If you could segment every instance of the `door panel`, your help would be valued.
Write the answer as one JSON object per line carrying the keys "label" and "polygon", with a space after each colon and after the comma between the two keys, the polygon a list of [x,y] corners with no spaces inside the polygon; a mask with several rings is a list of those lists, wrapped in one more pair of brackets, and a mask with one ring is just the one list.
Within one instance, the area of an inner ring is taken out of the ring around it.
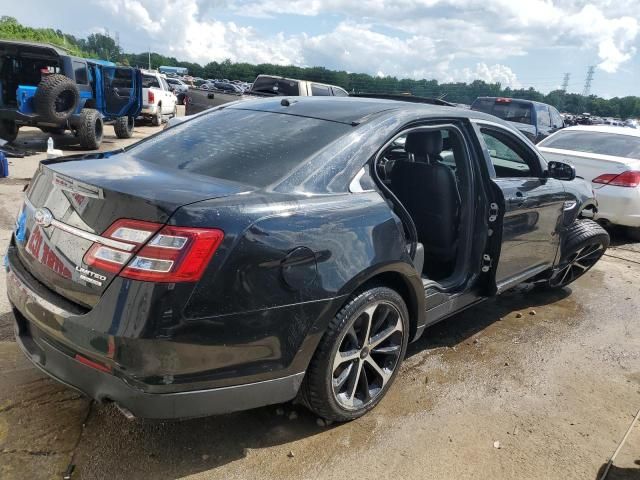
{"label": "door panel", "polygon": [[503,193],[505,210],[503,220],[502,246],[496,273],[496,282],[500,284],[531,270],[544,266],[553,266],[559,243],[558,229],[565,198],[564,190],[560,181],[552,179],[532,178],[495,178],[495,182]]}
{"label": "door panel", "polygon": [[141,107],[142,97],[142,86],[139,71],[128,67],[102,67],[104,106],[104,111],[106,115],[117,117],[124,116],[138,116]]}
{"label": "door panel", "polygon": [[559,245],[559,230],[561,226],[564,204],[568,198],[561,181],[545,177],[544,171],[546,166],[537,153],[513,133],[496,125],[486,127],[481,125],[479,131],[486,155],[493,169],[493,181],[503,196],[502,229],[502,241],[498,263],[496,268],[495,279],[499,288],[510,283],[518,283],[522,279],[552,266],[555,260]]}

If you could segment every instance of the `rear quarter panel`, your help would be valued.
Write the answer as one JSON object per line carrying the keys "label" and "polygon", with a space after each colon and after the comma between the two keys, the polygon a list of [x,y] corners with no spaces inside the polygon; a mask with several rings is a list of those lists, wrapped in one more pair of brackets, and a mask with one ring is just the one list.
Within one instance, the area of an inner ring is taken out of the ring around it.
{"label": "rear quarter panel", "polygon": [[[261,198],[257,195],[246,203],[225,208],[224,202],[212,200],[179,209],[172,220],[176,223],[219,228],[225,232],[225,239],[185,307],[183,318],[184,325],[208,330],[208,342],[251,346],[257,357],[243,359],[261,366],[258,370],[283,370],[293,374],[305,369],[327,325],[355,289],[374,274],[389,270],[401,272],[412,279],[414,288],[423,287],[408,258],[400,222],[377,192],[369,193],[320,196],[309,199],[292,198],[269,204],[272,195]],[[289,256],[293,251],[301,254],[294,257]]]}

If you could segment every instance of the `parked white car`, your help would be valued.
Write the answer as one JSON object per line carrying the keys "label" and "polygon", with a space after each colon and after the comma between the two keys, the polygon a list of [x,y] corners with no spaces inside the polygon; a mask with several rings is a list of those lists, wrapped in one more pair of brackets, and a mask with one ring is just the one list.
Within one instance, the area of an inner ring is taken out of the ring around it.
{"label": "parked white car", "polygon": [[598,210],[595,219],[600,221],[629,227],[630,237],[640,241],[640,130],[622,127],[598,125],[600,126],[576,126],[563,129],[553,134],[537,145],[547,160],[557,160],[575,165],[577,175],[591,181],[598,201]]}
{"label": "parked white car", "polygon": [[177,116],[177,96],[171,91],[164,75],[154,71],[142,70],[143,100],[143,107],[140,115],[151,120],[153,125],[160,126],[164,118],[171,118]]}

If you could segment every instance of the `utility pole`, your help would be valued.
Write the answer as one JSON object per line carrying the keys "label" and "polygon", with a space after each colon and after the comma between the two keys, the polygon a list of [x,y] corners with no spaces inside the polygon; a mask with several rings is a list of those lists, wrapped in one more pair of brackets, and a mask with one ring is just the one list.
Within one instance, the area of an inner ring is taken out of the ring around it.
{"label": "utility pole", "polygon": [[595,66],[590,66],[588,67],[587,76],[585,82],[583,93],[582,95],[587,98],[590,94],[591,86],[593,79],[595,70]]}
{"label": "utility pole", "polygon": [[564,75],[562,84],[561,89],[565,94],[568,88],[570,77],[570,73],[565,73]]}
{"label": "utility pole", "polygon": [[150,51],[150,47],[148,47],[148,69],[151,70],[151,62]]}

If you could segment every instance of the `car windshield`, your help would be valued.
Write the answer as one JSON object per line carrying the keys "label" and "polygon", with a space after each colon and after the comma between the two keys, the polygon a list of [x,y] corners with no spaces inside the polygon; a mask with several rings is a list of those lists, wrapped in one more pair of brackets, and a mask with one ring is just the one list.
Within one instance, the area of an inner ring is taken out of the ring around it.
{"label": "car windshield", "polygon": [[254,83],[252,87],[252,91],[263,93],[268,93],[276,95],[289,96],[297,96],[300,94],[299,85],[297,81],[271,77],[259,77]]}
{"label": "car windshield", "polygon": [[562,130],[540,143],[541,147],[560,149],[614,156],[635,159],[640,159],[640,137],[629,135],[605,132],[570,130]]}
{"label": "car windshield", "polygon": [[217,110],[177,125],[157,136],[133,146],[128,150],[131,155],[143,161],[163,166],[258,187],[264,187],[284,178],[335,140],[349,132],[352,127],[341,123],[303,117],[267,112],[226,108]]}
{"label": "car windshield", "polygon": [[473,110],[484,112],[498,117],[506,121],[529,124],[532,124],[532,105],[528,103],[524,103],[515,101],[499,101],[496,99],[479,99],[474,102],[472,106]]}

